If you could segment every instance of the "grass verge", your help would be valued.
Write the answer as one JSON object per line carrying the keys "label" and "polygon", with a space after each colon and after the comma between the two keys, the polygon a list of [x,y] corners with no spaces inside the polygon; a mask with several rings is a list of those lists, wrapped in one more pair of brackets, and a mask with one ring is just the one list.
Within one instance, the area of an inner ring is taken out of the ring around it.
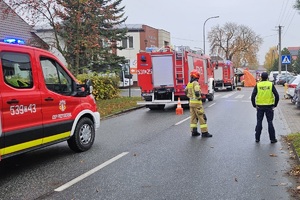
{"label": "grass verge", "polygon": [[97,101],[98,110],[100,113],[101,118],[104,118],[109,116],[115,114],[125,111],[129,109],[140,107],[141,106],[137,105],[137,101],[141,101],[141,97],[118,97],[120,98],[116,98],[107,100],[101,100]]}
{"label": "grass verge", "polygon": [[287,138],[288,142],[292,143],[293,146],[298,156],[299,154],[300,156],[300,133],[298,132],[299,133],[294,133],[287,135]]}

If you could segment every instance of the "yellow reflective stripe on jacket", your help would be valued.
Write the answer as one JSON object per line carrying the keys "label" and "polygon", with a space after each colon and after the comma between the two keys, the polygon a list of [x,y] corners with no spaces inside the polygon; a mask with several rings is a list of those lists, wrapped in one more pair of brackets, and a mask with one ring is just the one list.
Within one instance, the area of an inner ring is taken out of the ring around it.
{"label": "yellow reflective stripe on jacket", "polygon": [[273,86],[272,82],[268,81],[263,81],[258,83],[257,84],[257,92],[256,101],[256,105],[274,105],[275,101],[275,99],[272,90],[272,86]]}
{"label": "yellow reflective stripe on jacket", "polygon": [[202,104],[201,97],[202,96],[196,97],[195,92],[197,92],[201,93],[201,91],[199,83],[196,81],[195,81],[191,83],[188,83],[187,88],[187,96],[190,100],[190,104]]}

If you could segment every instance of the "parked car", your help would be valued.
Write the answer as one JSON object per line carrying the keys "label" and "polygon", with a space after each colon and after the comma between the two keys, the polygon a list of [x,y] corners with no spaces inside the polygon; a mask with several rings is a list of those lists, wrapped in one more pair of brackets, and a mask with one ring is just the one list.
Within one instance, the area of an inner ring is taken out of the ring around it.
{"label": "parked car", "polygon": [[296,86],[294,95],[291,101],[292,101],[292,103],[296,104],[297,107],[300,107],[300,84],[299,82],[297,86]]}
{"label": "parked car", "polygon": [[300,81],[300,75],[296,75],[298,76],[295,76],[295,78],[291,79],[289,83],[288,82],[288,87],[287,94],[289,98],[293,98],[293,97],[295,93],[295,89],[299,83]]}
{"label": "parked car", "polygon": [[292,74],[290,72],[282,71],[280,75],[279,75],[279,71],[271,71],[269,75],[269,81],[276,83],[276,79],[278,75],[281,76],[283,75],[283,76],[287,74],[290,75]]}
{"label": "parked car", "polygon": [[286,82],[288,83],[293,77],[294,79],[294,76],[290,75],[286,75],[288,76],[280,76],[278,81],[277,82],[278,85],[283,85],[283,87]]}

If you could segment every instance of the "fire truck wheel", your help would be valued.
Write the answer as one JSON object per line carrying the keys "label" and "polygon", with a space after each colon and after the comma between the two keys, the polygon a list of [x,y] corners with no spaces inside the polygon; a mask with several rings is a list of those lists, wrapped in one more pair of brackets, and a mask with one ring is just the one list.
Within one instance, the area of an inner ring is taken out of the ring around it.
{"label": "fire truck wheel", "polygon": [[203,103],[206,102],[206,98],[203,98],[201,99]]}
{"label": "fire truck wheel", "polygon": [[72,137],[67,141],[70,148],[71,149],[76,152],[83,152],[89,149],[90,149],[94,142],[95,137],[95,133],[94,124],[92,120],[86,117],[81,119],[80,119],[75,129],[75,131]]}
{"label": "fire truck wheel", "polygon": [[215,95],[211,94],[207,97],[208,101],[213,101],[214,100],[214,96]]}

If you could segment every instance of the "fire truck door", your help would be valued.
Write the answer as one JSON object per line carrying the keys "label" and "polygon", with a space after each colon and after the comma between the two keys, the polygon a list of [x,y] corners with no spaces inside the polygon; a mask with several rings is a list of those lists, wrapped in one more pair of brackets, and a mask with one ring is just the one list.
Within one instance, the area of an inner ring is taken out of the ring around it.
{"label": "fire truck door", "polygon": [[174,81],[173,77],[174,73],[173,68],[174,65],[173,64],[172,55],[165,55],[161,56],[152,56],[152,63],[153,75],[152,73],[153,79],[153,83],[154,87],[158,87],[162,86],[162,85],[171,87],[174,86]]}
{"label": "fire truck door", "polygon": [[81,98],[79,97],[74,97],[71,95],[73,91],[72,83],[73,85],[72,79],[55,60],[45,57],[41,57],[41,66],[45,82],[44,89],[42,93],[42,103],[43,111],[42,109],[44,128],[44,136],[43,143],[48,143],[52,142],[56,140],[62,139],[70,136],[70,132],[74,121],[74,117],[77,106],[82,105],[80,104]]}
{"label": "fire truck door", "polygon": [[42,142],[43,131],[41,105],[41,96],[37,80],[34,60],[30,59],[30,55],[33,55],[33,52],[24,53],[4,52],[0,52],[1,58],[0,82],[2,101],[1,111],[2,117],[2,128],[0,141],[2,141],[4,136],[4,147],[2,142],[0,142],[2,151],[1,154],[4,155],[9,154],[36,146],[40,145]]}

